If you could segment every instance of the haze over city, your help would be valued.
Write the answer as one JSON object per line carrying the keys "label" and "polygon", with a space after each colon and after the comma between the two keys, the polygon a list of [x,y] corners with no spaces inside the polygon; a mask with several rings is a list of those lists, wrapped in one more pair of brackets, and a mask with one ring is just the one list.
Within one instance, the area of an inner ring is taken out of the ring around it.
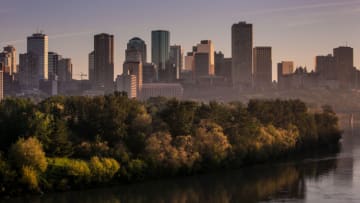
{"label": "haze over city", "polygon": [[[355,49],[355,66],[360,67],[360,59],[357,52],[360,48],[359,32],[360,1],[356,0],[343,1],[323,0],[290,1],[280,0],[267,1],[263,0],[247,1],[229,0],[225,1],[203,0],[192,1],[194,0],[172,1],[158,0],[149,1],[143,0],[121,1],[111,0],[105,1],[87,0],[71,1],[67,0],[59,1],[34,0],[30,1],[13,0],[3,2],[0,11],[0,19],[1,33],[0,37],[1,47],[9,44],[14,45],[19,53],[26,53],[26,37],[35,32],[41,30],[49,36],[49,51],[55,51],[60,53],[65,57],[72,58],[74,78],[79,78],[78,73],[82,72],[87,73],[88,65],[88,54],[93,48],[93,36],[98,33],[106,32],[115,35],[115,75],[121,73],[124,60],[126,45],[129,39],[136,36],[144,39],[149,48],[151,44],[151,31],[158,29],[170,30],[171,36],[170,43],[181,45],[185,53],[191,51],[191,47],[201,40],[206,39],[212,40],[216,51],[222,51],[226,57],[231,57],[231,25],[236,22],[245,21],[254,24],[254,46],[273,46],[273,67],[279,62],[285,60],[293,60],[297,66],[306,66],[310,69],[314,69],[314,59],[316,55],[330,53],[334,47],[348,45]],[[276,68],[273,69],[273,79],[276,79]],[[151,56],[151,49],[148,49],[148,55]]]}

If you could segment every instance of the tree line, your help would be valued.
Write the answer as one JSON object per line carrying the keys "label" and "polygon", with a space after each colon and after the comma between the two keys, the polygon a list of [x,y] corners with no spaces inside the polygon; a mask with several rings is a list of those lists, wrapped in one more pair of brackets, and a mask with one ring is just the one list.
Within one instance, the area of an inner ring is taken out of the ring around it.
{"label": "tree line", "polygon": [[246,165],[274,160],[299,150],[336,146],[341,136],[337,116],[329,106],[324,106],[321,112],[310,112],[304,103],[298,100],[252,100],[246,105],[238,102],[224,103],[215,102],[203,103],[192,101],[182,101],[157,97],[144,102],[128,99],[125,93],[118,92],[110,95],[93,97],[69,97],[57,96],[35,103],[28,99],[10,98],[3,100],[0,105],[0,194],[16,194],[28,192],[40,192],[86,188],[96,186],[141,181],[145,179],[179,175],[187,175],[220,168],[239,167]]}

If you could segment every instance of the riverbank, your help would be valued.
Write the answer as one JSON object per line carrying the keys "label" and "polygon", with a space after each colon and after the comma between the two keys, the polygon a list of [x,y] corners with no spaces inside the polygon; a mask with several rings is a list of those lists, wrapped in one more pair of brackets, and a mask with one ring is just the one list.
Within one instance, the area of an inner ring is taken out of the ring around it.
{"label": "riverbank", "polygon": [[[54,97],[37,104],[21,99],[7,99],[0,104],[0,120],[1,140],[0,149],[3,153],[0,160],[1,195],[12,195],[58,191],[63,191],[134,182],[165,177],[185,176],[225,168],[234,168],[281,159],[296,151],[310,151],[316,148],[326,148],[337,145],[341,136],[337,117],[330,107],[325,107],[319,112],[309,111],[305,104],[298,100],[251,100],[246,106],[240,103],[201,103],[160,98],[154,98],[144,103],[129,99],[124,95],[117,93],[113,95],[92,98],[84,97]],[[19,123],[15,128],[13,123]]]}

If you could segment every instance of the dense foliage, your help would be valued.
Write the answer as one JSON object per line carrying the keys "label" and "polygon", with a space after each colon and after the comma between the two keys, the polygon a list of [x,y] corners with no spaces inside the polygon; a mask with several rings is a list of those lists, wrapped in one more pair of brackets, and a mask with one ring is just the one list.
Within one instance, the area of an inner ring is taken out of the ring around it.
{"label": "dense foliage", "polygon": [[337,117],[330,107],[325,106],[322,112],[310,113],[305,104],[298,100],[281,101],[277,100],[251,100],[247,106],[237,102],[225,104],[216,102],[204,103],[189,101],[179,101],[175,99],[153,98],[144,103],[129,99],[122,92],[111,95],[95,97],[53,97],[36,104],[29,100],[10,98],[0,102],[0,189],[2,194],[59,190],[88,187],[101,184],[141,181],[147,178],[190,174],[221,167],[235,167],[272,160],[284,156],[294,151],[321,146],[336,146],[341,136]]}

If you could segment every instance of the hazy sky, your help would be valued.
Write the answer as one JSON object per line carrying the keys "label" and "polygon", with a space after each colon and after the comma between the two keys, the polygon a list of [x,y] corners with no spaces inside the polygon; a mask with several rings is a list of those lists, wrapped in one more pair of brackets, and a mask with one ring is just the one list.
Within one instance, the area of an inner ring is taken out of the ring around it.
{"label": "hazy sky", "polygon": [[212,39],[216,50],[224,52],[226,57],[231,57],[231,24],[241,21],[246,21],[254,24],[254,46],[273,46],[274,77],[276,72],[275,64],[282,60],[294,60],[296,65],[305,65],[311,70],[314,66],[314,57],[319,54],[327,54],[332,52],[332,48],[347,44],[355,49],[355,65],[360,68],[360,56],[358,52],[360,48],[360,0],[198,0],[60,0],[56,1],[50,0],[2,0],[0,7],[0,47],[10,44],[15,46],[19,53],[24,53],[26,49],[26,37],[40,29],[49,36],[49,51],[54,51],[66,57],[72,58],[74,66],[74,78],[80,78],[76,74],[82,72],[87,73],[88,54],[93,48],[93,34],[104,32],[115,34],[115,73],[121,73],[127,41],[134,36],[138,36],[146,41],[148,48],[148,60],[151,60],[151,30],[158,29],[168,29],[171,33],[171,44],[179,44],[183,46],[185,52],[191,51],[191,47],[203,39]]}

